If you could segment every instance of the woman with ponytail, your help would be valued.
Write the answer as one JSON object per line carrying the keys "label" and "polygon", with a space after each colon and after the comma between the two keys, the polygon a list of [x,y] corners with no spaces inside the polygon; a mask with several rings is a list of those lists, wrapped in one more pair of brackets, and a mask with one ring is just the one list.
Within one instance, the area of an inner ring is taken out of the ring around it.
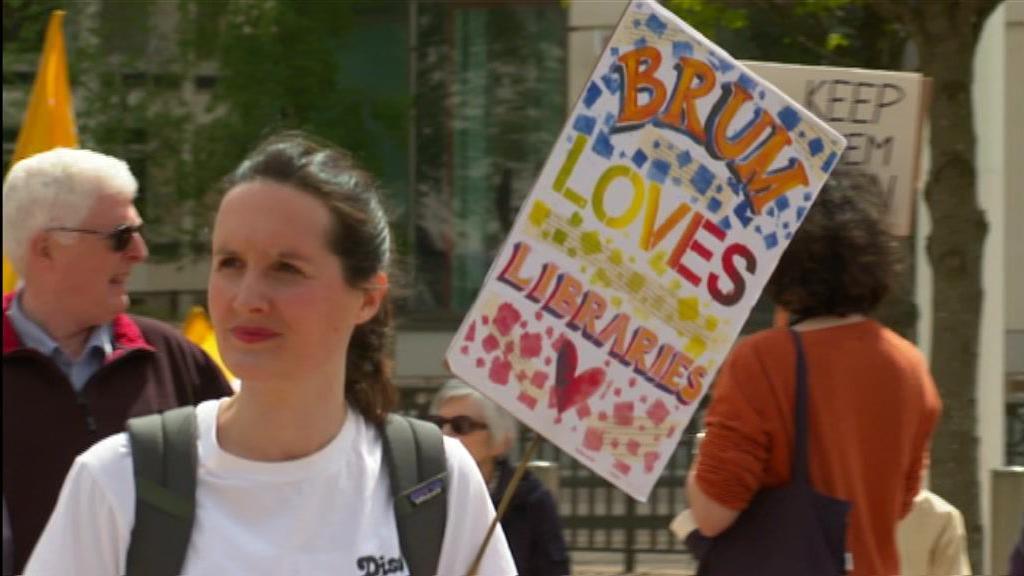
{"label": "woman with ponytail", "polygon": [[[196,408],[198,460],[195,518],[183,570],[186,574],[408,574],[396,528],[393,498],[383,460],[381,426],[397,401],[386,358],[392,328],[387,276],[392,247],[386,218],[374,179],[356,166],[349,153],[300,133],[290,132],[273,137],[255,149],[223,183],[224,194],[213,230],[209,306],[222,358],[242,383],[236,396],[202,403]],[[130,440],[122,434],[104,440],[78,458],[65,483],[60,500],[28,567],[28,573],[123,574],[136,510]],[[448,509],[437,573],[464,574],[494,514],[488,491],[470,455],[456,439],[443,439],[447,465]],[[512,575],[516,570],[503,535],[496,533],[483,557],[479,574]]]}

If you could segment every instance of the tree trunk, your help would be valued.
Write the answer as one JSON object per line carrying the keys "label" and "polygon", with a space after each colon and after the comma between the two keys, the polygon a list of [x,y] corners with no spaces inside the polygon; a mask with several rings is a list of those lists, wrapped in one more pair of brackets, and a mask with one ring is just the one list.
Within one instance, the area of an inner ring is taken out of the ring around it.
{"label": "tree trunk", "polygon": [[[981,284],[982,258],[987,225],[976,198],[975,135],[971,103],[971,87],[974,49],[980,26],[971,21],[964,21],[964,8],[956,3],[922,1],[915,9],[915,37],[921,52],[923,73],[934,79],[934,94],[930,112],[932,165],[924,196],[933,222],[927,246],[933,273],[933,318],[931,368],[944,403],[944,412],[933,440],[931,474],[931,488],[947,499],[963,513],[968,533],[971,562],[976,571],[981,571],[982,530],[980,512],[975,391],[979,326],[983,292]],[[970,15],[980,18],[990,12],[984,10]]]}

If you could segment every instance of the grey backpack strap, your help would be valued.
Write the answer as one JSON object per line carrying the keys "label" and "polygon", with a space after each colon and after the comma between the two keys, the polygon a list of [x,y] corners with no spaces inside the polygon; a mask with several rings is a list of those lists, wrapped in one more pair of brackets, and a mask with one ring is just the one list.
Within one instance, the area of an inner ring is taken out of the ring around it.
{"label": "grey backpack strap", "polygon": [[127,556],[126,575],[169,576],[181,574],[190,541],[194,518],[197,462],[195,410],[193,406],[184,406],[163,413],[134,418],[128,421],[127,428],[131,445],[136,491],[136,511]]}
{"label": "grey backpack strap", "polygon": [[441,432],[437,425],[391,413],[387,418],[383,433],[383,454],[391,485],[397,526],[402,553],[411,576],[435,576],[445,529],[447,509],[447,466]]}

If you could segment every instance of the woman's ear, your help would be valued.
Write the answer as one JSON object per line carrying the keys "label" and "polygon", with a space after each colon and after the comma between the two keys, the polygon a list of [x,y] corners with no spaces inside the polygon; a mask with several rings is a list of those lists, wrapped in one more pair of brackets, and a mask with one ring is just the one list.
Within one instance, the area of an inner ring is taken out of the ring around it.
{"label": "woman's ear", "polygon": [[363,300],[360,307],[358,322],[357,323],[361,324],[369,320],[375,316],[379,310],[388,292],[389,287],[387,275],[383,272],[379,272],[369,279],[363,288]]}

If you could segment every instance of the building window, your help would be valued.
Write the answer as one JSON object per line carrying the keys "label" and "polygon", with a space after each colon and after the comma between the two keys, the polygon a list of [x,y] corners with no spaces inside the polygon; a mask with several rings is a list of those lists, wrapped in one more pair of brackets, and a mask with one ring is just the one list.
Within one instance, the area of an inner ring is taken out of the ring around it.
{"label": "building window", "polygon": [[416,3],[412,22],[415,29],[413,89],[415,104],[414,180],[412,189],[413,287],[407,304],[414,317],[432,324],[456,324],[474,300],[490,266],[564,122],[566,96],[565,11],[558,2],[520,3],[460,3]]}

